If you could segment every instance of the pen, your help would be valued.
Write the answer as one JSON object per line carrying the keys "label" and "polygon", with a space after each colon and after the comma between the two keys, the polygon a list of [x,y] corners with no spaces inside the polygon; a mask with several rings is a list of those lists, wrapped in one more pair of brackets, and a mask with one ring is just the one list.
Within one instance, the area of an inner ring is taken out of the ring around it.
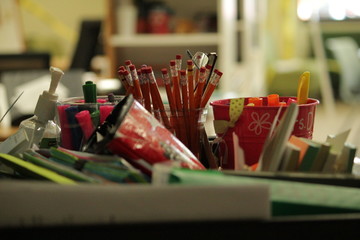
{"label": "pen", "polygon": [[302,73],[300,77],[298,82],[297,95],[297,100],[298,104],[305,104],[307,103],[309,88],[310,77],[310,73],[309,71],[305,71],[307,72]]}

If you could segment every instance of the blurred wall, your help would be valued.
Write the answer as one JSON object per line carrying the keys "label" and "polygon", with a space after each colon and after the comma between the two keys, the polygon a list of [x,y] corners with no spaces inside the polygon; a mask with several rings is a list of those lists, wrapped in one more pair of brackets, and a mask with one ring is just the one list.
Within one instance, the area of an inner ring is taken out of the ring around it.
{"label": "blurred wall", "polygon": [[106,0],[33,0],[17,0],[19,4],[23,27],[24,36],[27,50],[32,51],[43,51],[50,52],[52,56],[52,64],[66,69],[70,63],[79,33],[81,21],[85,19],[104,19]]}

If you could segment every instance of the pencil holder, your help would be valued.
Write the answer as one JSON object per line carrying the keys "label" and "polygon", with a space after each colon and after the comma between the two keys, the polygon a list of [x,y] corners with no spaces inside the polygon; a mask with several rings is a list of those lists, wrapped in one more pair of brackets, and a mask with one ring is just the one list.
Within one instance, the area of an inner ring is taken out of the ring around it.
{"label": "pencil holder", "polygon": [[116,104],[121,101],[125,96],[97,96],[97,101],[93,103],[86,103],[83,97],[75,97],[63,99],[57,102],[56,121],[61,128],[60,141],[58,145],[67,149],[74,150],[80,150],[82,146],[87,140],[93,132],[96,127],[103,122],[110,113]]}
{"label": "pencil holder", "polygon": [[164,111],[152,109],[152,115],[157,119],[172,133],[189,149],[190,149],[195,156],[199,158],[200,148],[200,131],[204,126],[207,119],[208,109],[204,108],[182,111],[184,110],[174,110],[172,111],[169,104],[165,103],[164,106]]}
{"label": "pencil holder", "polygon": [[[222,169],[234,169],[234,154],[233,133],[237,134],[239,141],[239,145],[244,152],[245,162],[249,167],[258,162],[266,138],[268,134],[274,119],[281,105],[269,106],[268,97],[262,97],[262,106],[247,106],[253,98],[240,98],[217,100],[210,103],[212,107],[214,116],[214,127],[216,134],[219,139],[219,151],[224,154],[219,154]],[[300,104],[297,119],[292,134],[293,135],[310,139],[312,138],[314,123],[316,107],[320,102],[315,99],[309,98],[306,104]],[[280,97],[278,101],[288,103],[292,101],[296,101],[296,97]],[[283,105],[279,115],[280,120],[288,105]]]}

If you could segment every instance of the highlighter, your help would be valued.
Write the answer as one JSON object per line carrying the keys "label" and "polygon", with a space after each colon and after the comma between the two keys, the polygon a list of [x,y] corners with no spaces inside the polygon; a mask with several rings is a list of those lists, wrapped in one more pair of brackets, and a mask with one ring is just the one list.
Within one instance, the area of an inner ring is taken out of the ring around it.
{"label": "highlighter", "polygon": [[309,90],[310,74],[311,73],[307,71],[303,73],[302,73],[300,77],[298,82],[297,97],[298,104],[306,104],[307,102]]}

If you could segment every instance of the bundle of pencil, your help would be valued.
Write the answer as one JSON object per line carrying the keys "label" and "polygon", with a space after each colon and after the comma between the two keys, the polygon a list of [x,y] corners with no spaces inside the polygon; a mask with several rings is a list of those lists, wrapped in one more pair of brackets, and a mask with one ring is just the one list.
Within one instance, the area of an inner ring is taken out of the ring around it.
{"label": "bundle of pencil", "polygon": [[120,66],[118,69],[119,78],[126,89],[126,94],[133,94],[135,99],[138,101],[163,124],[168,129],[193,152],[196,157],[199,157],[200,149],[200,135],[201,127],[199,124],[199,119],[201,115],[217,86],[223,73],[216,69],[212,70],[214,66],[208,65],[197,68],[192,59],[186,61],[186,69],[182,69],[182,56],[178,54],[174,59],[169,61],[169,71],[166,67],[161,69],[161,77],[165,89],[168,102],[169,111],[168,112],[161,97],[155,76],[151,66],[142,65],[138,70],[130,60],[125,61],[125,66]]}

